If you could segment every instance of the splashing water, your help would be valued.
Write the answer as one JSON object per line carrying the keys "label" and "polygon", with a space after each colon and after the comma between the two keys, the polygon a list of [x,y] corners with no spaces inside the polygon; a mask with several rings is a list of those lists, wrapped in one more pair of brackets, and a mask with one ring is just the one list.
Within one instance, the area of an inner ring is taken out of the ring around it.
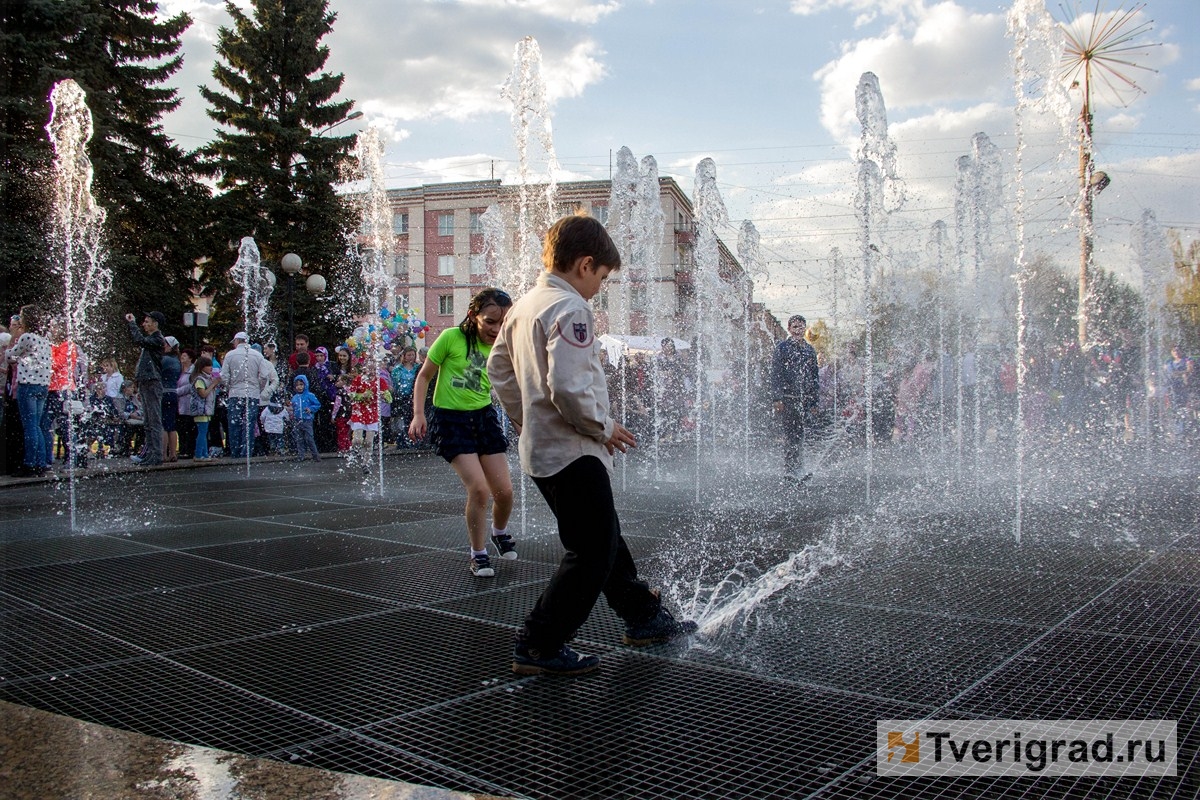
{"label": "splashing water", "polygon": [[[539,236],[553,223],[555,214],[556,174],[559,168],[555,152],[544,81],[541,72],[542,59],[538,42],[532,37],[527,37],[515,46],[513,70],[502,88],[501,95],[512,103],[511,119],[513,124],[519,164],[518,205],[518,233],[516,258],[510,264],[498,266],[501,286],[512,296],[519,297],[532,287],[540,270]],[[531,134],[545,154],[547,179],[540,199],[531,196],[532,175],[529,150]]]}
{"label": "splashing water", "polygon": [[697,583],[697,592],[691,604],[683,604],[687,614],[697,622],[700,634],[711,635],[740,621],[744,623],[762,604],[790,587],[802,587],[808,585],[824,571],[853,563],[843,554],[839,553],[834,545],[825,540],[808,545],[791,555],[787,560],[757,575],[752,564],[739,564],[711,589],[702,589]]}
{"label": "splashing water", "polygon": [[[739,258],[744,268],[746,277],[750,284],[747,288],[746,298],[751,299],[754,283],[759,280],[765,280],[767,273],[761,247],[761,236],[752,221],[744,220],[739,230],[737,249]],[[750,389],[752,382],[751,366],[753,359],[751,352],[751,337],[748,332],[742,338],[741,362],[743,370],[741,385],[743,395],[737,400],[742,410],[743,465],[746,470],[750,469],[751,435],[751,411],[753,404]]]}
{"label": "splashing water", "polygon": [[[97,204],[92,192],[93,168],[86,149],[93,132],[92,116],[86,104],[86,95],[75,81],[68,79],[55,84],[50,95],[51,117],[46,129],[54,151],[53,178],[52,260],[61,272],[66,323],[65,340],[79,354],[95,331],[89,315],[112,290],[112,273],[104,264],[106,254],[101,235],[107,214]],[[68,453],[69,498],[71,530],[76,530],[76,505],[75,454]],[[74,414],[67,413],[67,441],[76,442]]]}
{"label": "splashing water", "polygon": [[269,301],[275,285],[270,276],[270,271],[262,266],[259,248],[252,237],[246,235],[240,242],[237,260],[230,270],[231,280],[242,287],[241,303],[245,329],[252,342],[262,342],[269,332]]}
{"label": "splashing water", "polygon": [[622,269],[609,280],[615,285],[610,290],[609,333],[632,333],[631,287],[633,279],[635,240],[637,235],[635,218],[639,211],[640,193],[640,173],[637,159],[628,147],[621,147],[616,154],[616,167],[611,182],[607,228],[621,256]]}
{"label": "splashing water", "polygon": [[[1167,335],[1164,329],[1162,309],[1166,299],[1166,287],[1169,281],[1174,261],[1165,235],[1152,210],[1144,209],[1141,217],[1132,229],[1132,246],[1142,279],[1142,292],[1144,304],[1143,347],[1143,384],[1148,390],[1162,382],[1157,379],[1156,370],[1164,361],[1160,346]],[[1149,454],[1151,423],[1150,415],[1151,403],[1145,401],[1143,405],[1142,438]]]}
{"label": "splashing water", "polygon": [[[368,375],[376,377],[385,369],[386,354],[380,332],[375,329],[384,308],[396,309],[396,297],[391,268],[395,258],[396,244],[392,219],[392,209],[385,186],[384,148],[378,129],[369,128],[356,138],[356,157],[367,190],[360,196],[360,231],[366,239],[367,252],[359,254],[363,284],[366,291],[370,322],[364,331],[355,331],[355,336],[365,336],[369,343],[365,357],[368,365]],[[382,431],[375,452],[375,474],[380,497],[385,492]],[[380,407],[383,401],[380,392],[373,392],[377,419],[383,420]],[[364,456],[368,463],[372,457],[368,451]]]}
{"label": "splashing water", "polygon": [[697,231],[694,255],[698,318],[713,323],[701,326],[695,339],[695,351],[692,356],[696,374],[695,421],[694,435],[696,443],[696,501],[700,499],[703,452],[702,444],[706,438],[717,440],[705,431],[705,390],[710,382],[702,378],[703,371],[712,364],[730,364],[730,354],[724,350],[730,337],[715,335],[715,330],[730,330],[737,321],[735,307],[737,300],[727,288],[720,275],[720,251],[718,229],[729,224],[728,214],[716,182],[716,164],[711,158],[704,158],[696,166],[694,193],[694,209]]}

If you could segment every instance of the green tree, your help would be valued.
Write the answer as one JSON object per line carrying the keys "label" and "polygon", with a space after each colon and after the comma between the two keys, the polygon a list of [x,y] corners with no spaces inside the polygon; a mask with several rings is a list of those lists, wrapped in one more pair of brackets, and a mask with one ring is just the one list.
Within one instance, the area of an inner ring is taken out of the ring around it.
{"label": "green tree", "polygon": [[1185,347],[1185,352],[1193,356],[1200,354],[1200,239],[1193,240],[1185,247],[1178,231],[1171,231],[1170,243],[1174,262],[1174,275],[1167,288],[1167,312],[1171,318],[1174,338]]}
{"label": "green tree", "polygon": [[65,46],[86,21],[86,4],[77,0],[13,0],[0,3],[0,155],[0,211],[4,218],[0,230],[0,267],[3,271],[4,296],[13,308],[28,302],[53,302],[53,297],[47,298],[47,289],[55,286],[49,262],[49,196],[40,177],[50,174],[53,155],[45,130],[49,117],[49,91],[55,82],[70,75],[70,57]]}
{"label": "green tree", "polygon": [[44,128],[49,115],[47,98],[55,82],[72,77],[85,92],[94,123],[89,153],[94,172],[93,192],[107,212],[105,239],[114,280],[112,311],[162,309],[173,323],[185,308],[192,261],[211,249],[203,221],[211,193],[197,178],[197,158],[174,144],[163,130],[161,119],[181,103],[176,89],[163,85],[182,67],[181,38],[192,21],[185,13],[163,20],[156,18],[157,3],[147,0],[19,0],[3,3],[5,83],[2,100],[5,158],[0,186],[5,212],[4,263],[19,265],[14,295],[53,304],[46,238],[50,211],[48,190],[31,176],[48,174],[53,155]]}
{"label": "green tree", "polygon": [[[331,30],[337,15],[329,12],[327,0],[252,0],[250,16],[227,0],[226,8],[234,23],[218,30],[217,61],[212,73],[219,88],[202,87],[201,93],[210,106],[207,114],[222,127],[204,151],[206,166],[221,192],[215,199],[215,225],[231,248],[225,262],[236,262],[235,247],[243,236],[253,236],[265,263],[273,267],[288,251],[300,254],[307,270],[321,271],[338,294],[351,294],[338,286],[348,280],[344,256],[355,218],[333,189],[342,169],[350,165],[353,137],[320,135],[346,119],[354,102],[335,99],[345,77],[323,71],[330,51],[320,42]],[[305,294],[301,275],[296,300],[296,329],[328,341],[344,333],[320,318],[319,307]],[[219,329],[238,325],[237,289],[219,275],[211,276],[218,295],[215,322]],[[278,320],[286,316],[284,291],[273,294]]]}

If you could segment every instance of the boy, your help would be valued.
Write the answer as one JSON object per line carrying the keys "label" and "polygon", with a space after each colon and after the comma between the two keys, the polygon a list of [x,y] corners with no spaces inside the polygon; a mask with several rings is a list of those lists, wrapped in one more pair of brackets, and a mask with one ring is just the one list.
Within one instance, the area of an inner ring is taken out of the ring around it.
{"label": "boy", "polygon": [[620,267],[620,256],[602,224],[590,217],[572,216],[559,220],[547,233],[543,253],[544,270],[535,287],[512,307],[491,352],[487,370],[502,405],[521,434],[519,449],[522,466],[546,499],[557,520],[560,539],[567,551],[558,569],[524,623],[514,649],[512,671],[518,674],[580,674],[598,668],[598,657],[578,654],[565,644],[587,619],[600,593],[626,624],[624,644],[639,646],[668,641],[697,630],[695,622],[678,622],[661,604],[659,594],[638,579],[636,567],[620,531],[610,480],[613,451],[637,445],[633,435],[610,416],[605,377],[597,352],[599,347],[589,303],[610,273]]}
{"label": "boy", "polygon": [[268,402],[259,415],[262,436],[265,440],[265,455],[282,455],[285,451],[285,445],[286,415],[282,404],[273,399]]}
{"label": "boy", "polygon": [[294,380],[292,402],[293,429],[297,454],[297,461],[303,461],[309,453],[314,461],[321,461],[314,437],[314,418],[322,404],[315,394],[310,391],[308,379],[304,374],[297,374]]}

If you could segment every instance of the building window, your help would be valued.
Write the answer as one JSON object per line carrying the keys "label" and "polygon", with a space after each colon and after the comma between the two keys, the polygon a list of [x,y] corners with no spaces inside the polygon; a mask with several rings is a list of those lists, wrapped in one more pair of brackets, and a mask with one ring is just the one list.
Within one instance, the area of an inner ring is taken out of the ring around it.
{"label": "building window", "polygon": [[454,213],[438,214],[438,236],[453,236],[454,232]]}
{"label": "building window", "polygon": [[607,225],[609,218],[609,205],[593,205],[591,211],[591,215],[603,225]]}
{"label": "building window", "polygon": [[487,270],[485,253],[474,253],[469,256],[470,273],[473,275],[480,275],[485,274]]}
{"label": "building window", "polygon": [[597,311],[607,311],[609,307],[609,296],[608,292],[610,287],[606,287],[603,291],[599,292],[593,299],[593,308]]}
{"label": "building window", "polygon": [[394,254],[393,263],[393,275],[406,276],[408,272],[408,255],[405,253]]}
{"label": "building window", "polygon": [[471,211],[470,213],[469,230],[470,234],[484,234],[484,229],[482,221],[482,212]]}
{"label": "building window", "polygon": [[409,215],[406,211],[393,214],[393,233],[399,235],[409,233]]}
{"label": "building window", "polygon": [[438,300],[439,315],[453,316],[454,310],[453,295],[439,295]]}
{"label": "building window", "polygon": [[630,287],[630,304],[632,309],[645,309],[647,304],[647,288],[645,284],[637,283],[633,283]]}
{"label": "building window", "polygon": [[455,257],[452,255],[438,255],[438,275],[443,276],[453,276],[455,273]]}

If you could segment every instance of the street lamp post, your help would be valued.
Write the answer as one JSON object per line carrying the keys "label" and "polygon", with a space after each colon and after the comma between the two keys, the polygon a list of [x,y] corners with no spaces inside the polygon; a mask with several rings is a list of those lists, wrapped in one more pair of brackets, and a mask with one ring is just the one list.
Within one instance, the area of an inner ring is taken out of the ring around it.
{"label": "street lamp post", "polygon": [[294,325],[294,283],[295,277],[302,269],[302,259],[296,253],[288,253],[280,260],[280,266],[287,278],[288,325],[287,353],[289,357],[293,351],[295,338]]}

